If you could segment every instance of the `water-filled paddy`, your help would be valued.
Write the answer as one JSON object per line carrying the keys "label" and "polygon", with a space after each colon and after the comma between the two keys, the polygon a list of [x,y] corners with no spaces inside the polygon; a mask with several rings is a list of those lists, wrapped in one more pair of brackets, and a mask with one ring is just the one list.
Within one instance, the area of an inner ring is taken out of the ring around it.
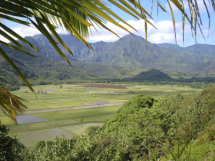
{"label": "water-filled paddy", "polygon": [[29,123],[38,122],[49,121],[49,120],[41,118],[36,117],[31,115],[23,115],[21,116],[17,116],[17,122],[20,124]]}

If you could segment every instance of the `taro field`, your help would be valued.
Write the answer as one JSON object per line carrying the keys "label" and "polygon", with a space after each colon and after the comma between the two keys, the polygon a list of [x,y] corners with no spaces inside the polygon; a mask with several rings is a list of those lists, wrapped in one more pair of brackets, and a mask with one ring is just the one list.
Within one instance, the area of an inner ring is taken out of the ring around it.
{"label": "taro field", "polygon": [[164,98],[168,95],[175,95],[179,93],[186,94],[192,91],[197,92],[201,89],[193,89],[189,87],[181,87],[166,85],[159,86],[135,85],[113,84],[94,84],[74,84],[52,85],[47,85],[35,86],[33,87],[36,93],[36,97],[27,87],[21,87],[20,90],[12,92],[14,94],[25,99],[24,103],[28,108],[22,115],[18,116],[18,125],[14,125],[12,121],[2,113],[0,113],[0,121],[4,124],[9,125],[11,136],[16,135],[20,138],[20,141],[28,147],[34,147],[37,141],[43,140],[47,141],[50,140],[54,140],[55,137],[63,135],[67,138],[83,134],[86,128],[93,125],[96,126],[100,126],[108,119],[128,100],[138,94],[141,93],[154,97],[156,99]]}

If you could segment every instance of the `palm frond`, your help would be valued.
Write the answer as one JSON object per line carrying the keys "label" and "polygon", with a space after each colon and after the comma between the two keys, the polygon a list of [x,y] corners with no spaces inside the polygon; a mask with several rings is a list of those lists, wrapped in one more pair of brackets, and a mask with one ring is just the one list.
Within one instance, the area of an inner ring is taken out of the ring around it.
{"label": "palm frond", "polygon": [[26,101],[25,100],[12,94],[4,88],[5,87],[0,86],[0,111],[2,112],[10,118],[16,123],[17,123],[17,121],[16,116],[21,113],[27,108],[22,102],[22,101]]}

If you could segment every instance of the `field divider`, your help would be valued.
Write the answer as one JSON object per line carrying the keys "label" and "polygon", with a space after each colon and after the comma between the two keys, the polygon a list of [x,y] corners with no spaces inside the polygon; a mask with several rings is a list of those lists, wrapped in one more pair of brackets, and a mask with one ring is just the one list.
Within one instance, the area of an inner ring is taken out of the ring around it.
{"label": "field divider", "polygon": [[97,108],[111,106],[115,106],[124,105],[124,102],[120,102],[122,103],[114,103],[99,105],[91,105],[83,106],[73,107],[63,108],[49,109],[39,110],[31,111],[27,111],[23,113],[25,114],[31,114],[40,113],[53,112],[62,111],[75,110],[82,109],[93,108]]}
{"label": "field divider", "polygon": [[[99,122],[95,121],[89,121],[91,122],[85,121],[87,122],[83,121],[82,123],[80,122],[73,123],[71,124],[55,125],[49,124],[49,121],[48,121],[46,122],[45,123],[51,126],[46,127],[36,128],[30,128],[29,124],[32,124],[30,123],[26,124],[22,124],[25,125],[28,129],[21,130],[17,130],[13,131],[12,129],[12,131],[10,130],[9,134],[13,134],[25,132],[34,131],[46,129],[59,128],[66,127],[64,126],[69,126],[80,125],[90,123],[103,123],[105,122],[97,121]],[[113,114],[116,112],[110,112],[112,113],[107,113],[95,115],[81,116],[75,117],[71,119],[75,120],[73,119],[85,118],[95,116],[102,115]],[[65,120],[63,119],[58,119],[58,121]]]}

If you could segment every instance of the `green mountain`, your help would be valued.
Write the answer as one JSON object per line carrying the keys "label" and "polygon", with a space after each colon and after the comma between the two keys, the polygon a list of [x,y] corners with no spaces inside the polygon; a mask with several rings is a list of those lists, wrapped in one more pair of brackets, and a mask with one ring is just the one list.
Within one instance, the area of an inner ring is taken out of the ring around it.
{"label": "green mountain", "polygon": [[[59,45],[66,55],[74,68],[69,67],[57,52],[53,48],[44,36],[40,35],[36,35],[32,37],[26,37],[26,39],[40,49],[40,52],[36,52],[26,45],[25,46],[31,53],[37,56],[36,58],[32,58],[26,55],[10,49],[6,47],[3,48],[17,65],[28,79],[37,80],[37,83],[44,83],[44,79],[51,82],[54,80],[59,80],[94,77],[99,78],[103,77],[114,78],[134,78],[138,79],[147,78],[147,80],[156,79],[169,79],[168,76],[165,76],[160,73],[152,72],[156,75],[140,73],[143,68],[148,69],[158,69],[164,72],[169,73],[177,71],[178,72],[194,75],[210,76],[214,76],[214,64],[215,60],[214,47],[213,45],[207,45],[199,44],[185,48],[172,44],[160,44],[156,45],[149,42],[146,46],[146,41],[142,37],[134,35],[128,35],[115,42],[104,42],[102,41],[91,44],[95,51],[89,49],[79,40],[69,35],[61,35],[61,37],[75,55],[76,59]],[[12,86],[17,86],[22,84],[18,77],[17,73],[7,65],[7,64],[0,56],[0,77],[1,85]]]}
{"label": "green mountain", "polygon": [[157,44],[158,46],[163,48],[176,50],[189,52],[198,54],[203,55],[211,55],[215,56],[215,45],[203,44],[197,44],[187,47],[181,47],[178,45],[166,43],[161,43],[163,44]]}
{"label": "green mountain", "polygon": [[[26,78],[30,80],[30,83],[35,84],[39,84],[54,83],[57,81],[78,78],[95,77],[97,76],[89,71],[78,68],[74,69],[73,68],[63,64],[55,62],[47,58],[39,56],[33,58],[18,52],[13,52],[15,53],[10,53],[8,54],[9,56],[15,63],[22,72]],[[20,79],[16,71],[12,69],[12,68],[1,56],[0,59],[0,85],[2,85],[9,89],[11,89],[16,88],[21,85],[24,85]]]}
{"label": "green mountain", "polygon": [[[198,74],[198,70],[195,70],[195,63],[204,62],[209,62],[207,61],[215,62],[214,45],[207,45],[199,44],[184,48],[177,45],[171,44],[154,44],[149,42],[146,46],[146,41],[142,37],[134,35],[128,35],[123,37],[117,41],[113,42],[104,42],[102,41],[94,43],[90,43],[95,51],[91,50],[84,46],[82,42],[73,37],[69,35],[61,35],[62,39],[68,46],[74,54],[77,60],[83,62],[94,62],[102,64],[113,65],[124,67],[156,69],[175,71],[177,71],[188,74],[192,73]],[[52,50],[52,48],[49,43],[44,36],[40,35],[36,35],[32,37],[40,44]],[[71,56],[64,49],[60,46],[61,48],[67,56]],[[59,58],[52,58],[56,60],[54,61],[59,61]],[[205,47],[208,50],[204,50]]]}
{"label": "green mountain", "polygon": [[[59,81],[63,81],[72,79],[93,78],[100,78],[104,77],[113,78],[118,78],[132,75],[138,72],[141,69],[138,69],[114,66],[105,65],[97,63],[86,63],[82,62],[74,61],[73,57],[70,55],[69,59],[74,68],[70,66],[52,49],[47,48],[43,45],[37,43],[34,39],[30,37],[26,37],[30,42],[40,49],[40,52],[36,52],[26,46],[32,54],[37,56],[33,58],[27,55],[3,46],[1,46],[8,55],[15,63],[22,72],[27,79],[29,79],[30,83],[35,84],[59,83]],[[19,85],[24,85],[20,79],[16,71],[12,69],[6,61],[0,56],[0,84],[9,89],[12,90],[18,89]],[[53,60],[58,60],[57,62]]]}
{"label": "green mountain", "polygon": [[134,79],[145,80],[171,80],[173,79],[166,74],[160,71],[160,70],[153,69],[145,72],[142,72],[137,75],[133,77]]}
{"label": "green mountain", "polygon": [[199,74],[205,76],[214,76],[215,74],[215,62],[209,61],[207,62],[197,62],[193,64],[192,65],[190,69],[190,71],[198,71]]}

